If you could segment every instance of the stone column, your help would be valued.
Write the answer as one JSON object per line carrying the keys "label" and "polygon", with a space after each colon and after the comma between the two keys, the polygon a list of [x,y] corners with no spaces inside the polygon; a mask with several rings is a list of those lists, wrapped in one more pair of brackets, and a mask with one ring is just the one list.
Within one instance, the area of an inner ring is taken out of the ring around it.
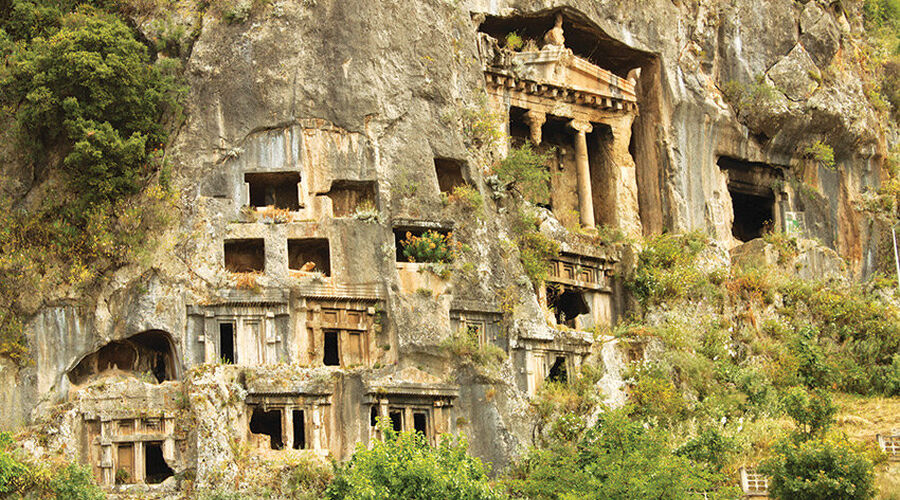
{"label": "stone column", "polygon": [[593,229],[595,225],[589,161],[586,138],[586,134],[592,132],[592,127],[589,122],[578,120],[573,120],[567,125],[575,131],[575,150],[579,203],[580,219],[582,226],[589,229]]}
{"label": "stone column", "polygon": [[539,145],[542,140],[542,126],[546,121],[546,113],[536,110],[528,110],[524,116],[524,122],[530,127],[530,138],[534,145]]}
{"label": "stone column", "polygon": [[614,197],[615,224],[625,233],[631,236],[640,236],[643,232],[639,212],[635,162],[629,151],[634,115],[629,112],[609,121],[608,125],[612,128],[613,138],[610,153],[614,165],[616,178],[613,182],[615,186]]}

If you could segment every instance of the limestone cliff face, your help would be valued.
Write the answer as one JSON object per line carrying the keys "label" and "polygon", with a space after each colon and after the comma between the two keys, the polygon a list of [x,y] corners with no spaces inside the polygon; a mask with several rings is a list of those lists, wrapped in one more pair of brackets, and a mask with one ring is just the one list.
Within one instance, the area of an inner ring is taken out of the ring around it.
{"label": "limestone cliff face", "polygon": [[[90,305],[49,304],[27,325],[35,365],[20,369],[1,361],[0,423],[7,429],[40,422],[61,429],[49,446],[94,463],[99,477],[108,482],[119,424],[152,407],[163,455],[175,471],[195,470],[201,484],[232,477],[230,440],[252,440],[272,430],[271,411],[277,411],[279,443],[346,458],[355,444],[377,437],[369,418],[377,414],[432,433],[462,431],[472,436],[473,451],[501,467],[533,437],[527,399],[551,371],[597,359],[609,369],[601,384],[612,402],[621,399],[615,356],[585,331],[614,322],[625,311],[622,288],[613,275],[621,250],[592,244],[582,248],[558,221],[564,214],[545,210],[542,231],[564,245],[554,279],[590,295],[570,329],[547,308],[549,292],[531,286],[517,257],[511,198],[497,189],[489,169],[507,150],[506,138],[492,146],[474,140],[467,119],[499,113],[502,131],[512,133],[521,117],[486,81],[484,44],[513,31],[541,36],[561,13],[569,50],[620,80],[634,83],[638,111],[630,128],[610,129],[625,141],[608,155],[606,183],[595,183],[598,218],[633,234],[699,229],[712,233],[727,248],[759,230],[762,216],[784,229],[802,212],[806,237],[818,238],[848,260],[855,275],[872,272],[878,230],[854,208],[862,190],[878,186],[885,134],[852,69],[854,18],[825,2],[760,1],[406,1],[320,0],[272,3],[233,25],[209,13],[171,14],[200,28],[186,62],[186,121],[169,150],[180,195],[179,216],[149,266],[121,269]],[[452,233],[467,247],[448,275],[397,260],[396,239],[430,229]],[[506,350],[507,360],[491,371],[463,363],[443,346],[454,330],[476,324],[484,341]],[[442,181],[454,176],[476,188],[485,200],[482,213],[441,199]],[[97,389],[94,375],[114,372],[151,374],[134,383]],[[837,162],[833,169],[817,165],[804,151],[817,140],[832,146]],[[727,89],[758,95],[737,107]],[[566,268],[594,274],[565,281]],[[114,409],[97,401],[108,398],[125,402]],[[260,207],[284,202],[288,208],[269,212]],[[560,175],[574,176],[560,155]],[[577,94],[565,106],[583,106]],[[235,366],[212,366],[224,359]]]}

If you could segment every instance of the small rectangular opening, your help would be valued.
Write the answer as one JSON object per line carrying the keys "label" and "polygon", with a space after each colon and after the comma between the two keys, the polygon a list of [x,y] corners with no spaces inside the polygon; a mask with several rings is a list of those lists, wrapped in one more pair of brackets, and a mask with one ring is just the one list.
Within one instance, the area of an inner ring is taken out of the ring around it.
{"label": "small rectangular opening", "polygon": [[306,449],[305,432],[305,414],[303,410],[293,410],[293,449]]}
{"label": "small rectangular opening", "polygon": [[465,181],[463,177],[463,167],[464,163],[462,161],[445,158],[434,158],[434,163],[440,191],[443,193],[451,193],[455,187],[465,185]]}
{"label": "small rectangular opening", "polygon": [[162,442],[146,442],[144,446],[145,458],[146,484],[156,484],[161,483],[169,477],[173,476],[174,472],[164,459],[162,448]]}
{"label": "small rectangular opening", "polygon": [[274,450],[279,450],[283,449],[282,429],[282,415],[281,410],[277,409],[266,411],[259,407],[255,407],[253,411],[249,425],[251,433],[269,436],[270,448]]}
{"label": "small rectangular opening", "polygon": [[389,413],[389,417],[391,421],[391,425],[393,430],[400,433],[403,429],[403,412],[399,410],[390,410]]}
{"label": "small rectangular opening", "polygon": [[783,174],[779,168],[762,163],[745,161],[728,157],[719,157],[716,164],[727,174],[729,194],[731,198],[733,213],[732,235],[738,240],[745,242],[758,238],[775,227],[776,200],[774,186],[782,182]]}
{"label": "small rectangular opening", "polygon": [[323,363],[327,366],[340,366],[339,345],[339,334],[340,332],[332,330],[324,330],[323,355]]}
{"label": "small rectangular opening", "polygon": [[375,208],[375,182],[334,181],[327,195],[332,201],[333,213],[333,217],[346,217],[354,215],[358,209]]}
{"label": "small rectangular opening", "polygon": [[426,436],[428,436],[427,427],[427,414],[423,412],[413,412],[413,426],[415,431],[421,433]]}
{"label": "small rectangular opening", "polygon": [[576,328],[576,324],[575,319],[580,315],[589,313],[590,309],[584,295],[584,292],[574,288],[553,286],[551,285],[547,287],[547,306],[552,310],[558,325],[564,325],[572,328]]}
{"label": "small rectangular opening", "polygon": [[300,208],[298,187],[300,180],[300,174],[296,172],[268,172],[264,173],[244,173],[244,180],[249,186],[249,205],[258,208],[272,206],[276,208],[295,211]]}
{"label": "small rectangular opening", "polygon": [[320,272],[326,276],[330,276],[330,249],[328,239],[288,239],[288,258],[289,269],[308,272]]}
{"label": "small rectangular opening", "polygon": [[219,361],[228,364],[234,364],[236,360],[234,345],[234,322],[219,323]]}
{"label": "small rectangular opening", "polygon": [[224,246],[225,266],[227,271],[240,273],[251,272],[263,272],[265,268],[265,247],[263,239],[235,239],[233,240],[225,240]]}
{"label": "small rectangular opening", "polygon": [[370,426],[374,428],[377,424],[377,419],[379,416],[379,411],[378,406],[373,404],[370,411]]}

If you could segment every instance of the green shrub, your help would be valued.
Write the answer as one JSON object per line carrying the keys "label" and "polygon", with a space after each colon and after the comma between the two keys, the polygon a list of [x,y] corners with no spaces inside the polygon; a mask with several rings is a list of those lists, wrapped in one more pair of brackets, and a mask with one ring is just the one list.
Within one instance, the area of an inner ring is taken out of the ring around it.
{"label": "green shrub", "polygon": [[721,472],[734,454],[738,447],[735,439],[729,436],[719,427],[707,427],[676,450],[676,454],[686,457],[695,462],[708,464],[713,472]]}
{"label": "green shrub", "polygon": [[791,440],[784,440],[775,447],[775,455],[760,467],[760,471],[769,476],[769,497],[777,500],[864,500],[873,498],[875,493],[873,463],[845,442],[833,442],[815,439],[798,442]]}
{"label": "green shrub", "polygon": [[30,482],[30,469],[13,455],[14,445],[13,441],[9,433],[4,432],[0,434],[0,495],[4,496],[23,492]]}
{"label": "green shrub", "polygon": [[516,32],[514,31],[507,34],[504,39],[504,47],[509,50],[516,51],[520,50],[524,45],[524,39]]}
{"label": "green shrub", "polygon": [[783,398],[782,403],[786,414],[793,419],[801,437],[805,439],[824,436],[833,422],[837,409],[828,393],[822,390],[818,390],[810,393],[800,387],[795,387],[788,390]]}
{"label": "green shrub", "polygon": [[508,155],[493,168],[494,172],[502,182],[519,191],[524,198],[536,204],[545,204],[549,201],[550,179],[550,172],[547,165],[550,159],[550,153],[540,153],[534,149],[530,141],[519,147],[510,148]]}
{"label": "green shrub", "polygon": [[804,157],[809,158],[815,161],[819,164],[827,168],[834,168],[835,164],[835,160],[833,148],[820,140],[816,140],[815,142],[805,147],[803,153]]}
{"label": "green shrub", "polygon": [[452,192],[449,196],[448,200],[459,204],[475,212],[476,216],[480,217],[484,201],[480,192],[475,188],[467,184],[464,185],[454,186]]}
{"label": "green shrub", "polygon": [[535,286],[544,282],[549,275],[552,260],[559,255],[560,247],[558,242],[542,234],[539,230],[539,219],[526,208],[520,206],[516,216],[512,221],[511,228],[515,235],[515,241],[519,252],[519,256],[526,275]]}
{"label": "green shrub", "polygon": [[698,271],[694,264],[697,255],[706,247],[708,239],[705,235],[695,232],[682,235],[664,234],[651,238],[639,255],[637,266],[626,280],[626,285],[641,303],[646,304],[654,303],[667,299],[692,296],[703,289],[709,282],[709,277]]}
{"label": "green shrub", "polygon": [[479,338],[480,332],[474,327],[468,328],[461,328],[442,342],[441,346],[455,356],[470,360],[477,366],[493,369],[498,368],[506,359],[506,354],[503,349],[489,342],[482,344]]}
{"label": "green shrub", "polygon": [[532,448],[515,467],[511,478],[504,482],[514,496],[539,500],[580,499],[630,500],[635,499],[696,499],[698,492],[709,492],[709,498],[737,498],[738,494],[733,488],[723,487],[725,476],[712,472],[704,465],[672,452],[668,446],[669,438],[665,433],[629,419],[626,410],[601,412],[595,426],[582,433],[559,433],[560,439],[543,448]]}
{"label": "green shrub", "polygon": [[56,495],[57,500],[102,500],[106,498],[100,487],[93,483],[93,476],[88,466],[82,465],[69,464],[56,473],[51,480],[49,489]]}
{"label": "green shrub", "polygon": [[458,253],[458,244],[453,238],[452,232],[446,235],[430,230],[425,232],[420,236],[416,236],[407,231],[405,239],[400,241],[402,249],[402,253],[410,262],[431,263],[448,263],[453,261],[456,257]]}
{"label": "green shrub", "polygon": [[493,491],[488,482],[488,468],[478,459],[467,455],[468,446],[465,438],[443,435],[436,447],[429,446],[423,434],[416,432],[394,432],[387,421],[381,419],[379,424],[385,440],[375,440],[369,449],[360,444],[349,461],[338,469],[334,480],[325,492],[328,499],[355,500],[391,500],[395,499],[442,500],[492,500],[506,498],[501,494]]}

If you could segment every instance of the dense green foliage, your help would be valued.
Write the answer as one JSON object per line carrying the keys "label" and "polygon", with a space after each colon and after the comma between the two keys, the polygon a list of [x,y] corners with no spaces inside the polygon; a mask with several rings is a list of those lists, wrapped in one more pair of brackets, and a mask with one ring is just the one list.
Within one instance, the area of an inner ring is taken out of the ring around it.
{"label": "dense green foliage", "polygon": [[733,488],[720,488],[727,478],[713,471],[703,463],[673,452],[670,448],[666,433],[656,429],[645,427],[640,421],[632,420],[624,409],[601,413],[596,424],[587,430],[562,425],[555,427],[550,442],[544,447],[531,449],[512,478],[506,482],[510,492],[516,496],[543,500],[606,499],[610,500],[653,499],[697,499],[697,492],[709,492],[709,498],[738,498],[738,494]]}
{"label": "dense green foliage", "polygon": [[69,464],[54,468],[46,464],[37,464],[28,462],[17,455],[13,440],[8,433],[0,433],[0,496],[16,498],[41,498],[61,500],[103,500],[105,496],[100,488],[94,483],[89,468],[84,466]]}
{"label": "dense green foliage", "polygon": [[519,207],[518,211],[512,221],[512,229],[515,235],[515,242],[519,252],[519,256],[526,275],[536,285],[542,283],[549,275],[551,260],[559,254],[560,248],[559,243],[541,233],[538,228],[540,222],[536,215],[526,207]]}
{"label": "dense green foliage", "polygon": [[[14,161],[32,164],[36,175],[32,192],[43,193],[24,202],[5,195],[0,201],[0,352],[23,364],[28,361],[22,325],[41,298],[69,287],[85,287],[95,282],[109,270],[139,259],[153,240],[147,236],[164,224],[172,199],[161,153],[170,123],[178,112],[177,100],[182,90],[176,82],[179,62],[161,57],[156,60],[127,24],[101,7],[119,3],[42,0],[7,0],[0,3],[0,122],[8,126],[4,133],[6,141],[14,139],[18,146]],[[20,299],[27,296],[39,298],[25,303]]]}
{"label": "dense green foliage", "polygon": [[407,231],[405,239],[400,241],[403,256],[407,258],[409,262],[430,263],[449,263],[454,261],[459,251],[459,243],[454,240],[452,232],[446,235],[438,232],[429,230],[424,232],[421,236],[417,236]]}
{"label": "dense green foliage", "polygon": [[494,492],[488,483],[486,466],[478,459],[467,455],[467,442],[462,438],[443,436],[436,447],[429,446],[421,432],[394,432],[385,420],[378,424],[385,437],[383,441],[375,440],[369,450],[360,445],[349,462],[339,468],[326,494],[328,499],[355,500],[391,500],[395,499],[424,500],[488,500],[505,498],[501,494]]}
{"label": "dense green foliage", "polygon": [[873,464],[849,444],[816,439],[798,442],[787,440],[776,446],[775,456],[760,469],[771,478],[769,490],[770,497],[777,500],[815,500],[819,499],[840,500],[863,500],[873,498],[875,493],[873,483]]}
{"label": "dense green foliage", "polygon": [[665,234],[657,236],[650,240],[639,256],[635,271],[628,278],[627,285],[634,295],[643,303],[649,303],[676,298],[700,292],[706,282],[706,276],[699,272],[694,264],[695,257],[704,249],[709,239],[701,233],[690,233],[686,235],[677,235]]}

